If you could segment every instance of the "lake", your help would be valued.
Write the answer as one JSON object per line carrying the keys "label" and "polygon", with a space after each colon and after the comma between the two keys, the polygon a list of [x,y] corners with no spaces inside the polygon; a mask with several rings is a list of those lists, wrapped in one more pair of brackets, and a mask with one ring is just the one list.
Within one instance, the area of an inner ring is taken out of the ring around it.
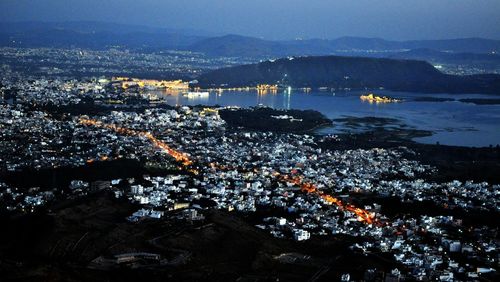
{"label": "lake", "polygon": [[[421,130],[429,130],[434,132],[433,136],[414,138],[417,142],[433,144],[437,142],[447,145],[478,147],[500,144],[500,105],[478,105],[456,101],[437,102],[433,101],[428,102],[414,101],[418,97],[432,97],[457,99],[476,98],[492,99],[500,97],[493,95],[471,94],[429,94],[387,91],[381,90],[375,91],[375,95],[403,98],[403,103],[374,104],[361,101],[359,96],[368,93],[364,91],[355,91],[336,93],[315,91],[307,93],[297,90],[263,94],[256,91],[236,91],[212,92],[206,97],[187,97],[175,92],[159,91],[152,91],[171,105],[211,105],[252,107],[260,104],[274,108],[287,109],[310,109],[319,111],[329,118],[333,119],[345,117],[385,117],[398,119],[409,126]],[[332,127],[321,129],[317,133],[336,133],[347,130],[340,124],[336,124]]]}

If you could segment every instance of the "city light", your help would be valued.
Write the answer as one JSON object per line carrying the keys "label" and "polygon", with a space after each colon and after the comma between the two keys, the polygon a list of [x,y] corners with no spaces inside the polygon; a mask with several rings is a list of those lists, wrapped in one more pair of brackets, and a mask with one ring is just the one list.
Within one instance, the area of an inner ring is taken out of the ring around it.
{"label": "city light", "polygon": [[355,206],[352,204],[347,204],[336,198],[319,190],[313,183],[308,182],[304,182],[302,176],[296,176],[282,175],[277,173],[274,175],[286,182],[294,184],[300,187],[302,191],[311,194],[317,195],[328,203],[339,207],[348,211],[352,212],[357,215],[357,219],[362,222],[369,224],[378,223],[375,219],[374,214],[372,214],[367,211]]}
{"label": "city light", "polygon": [[159,148],[171,156],[177,161],[181,163],[186,167],[191,165],[192,162],[187,155],[181,152],[175,150],[162,141],[158,139],[149,132],[145,131],[139,131],[117,126],[113,124],[106,124],[96,120],[82,118],[79,122],[84,125],[97,127],[109,129],[121,134],[132,136],[138,136],[147,138],[155,147]]}

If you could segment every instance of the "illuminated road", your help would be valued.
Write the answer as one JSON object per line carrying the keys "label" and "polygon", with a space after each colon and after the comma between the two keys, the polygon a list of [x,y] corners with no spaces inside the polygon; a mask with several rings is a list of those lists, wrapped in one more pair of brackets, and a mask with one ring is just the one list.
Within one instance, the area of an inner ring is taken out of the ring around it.
{"label": "illuminated road", "polygon": [[[324,200],[329,204],[336,205],[341,208],[356,214],[359,221],[369,224],[376,222],[374,215],[363,209],[357,207],[351,204],[345,203],[338,199],[317,189],[315,185],[309,182],[304,182],[301,176],[282,175],[276,172],[273,175],[278,179],[282,181],[294,184],[300,187],[303,192],[316,195]],[[173,149],[165,143],[153,136],[150,132],[134,130],[117,126],[113,124],[106,124],[96,120],[90,119],[80,119],[80,124],[109,129],[121,134],[132,136],[141,136],[147,138],[156,147],[162,150],[179,162],[186,168],[193,164],[193,163],[186,154]],[[198,171],[190,169],[191,172],[198,174]],[[225,166],[218,166],[224,171]]]}
{"label": "illuminated road", "polygon": [[177,161],[183,164],[185,167],[189,166],[193,163],[186,154],[180,152],[175,150],[170,147],[165,143],[153,136],[150,132],[134,130],[117,126],[113,124],[105,124],[99,121],[94,120],[90,119],[80,119],[80,124],[102,128],[110,129],[120,134],[132,136],[141,136],[146,138],[156,147],[162,150],[172,157]]}
{"label": "illuminated road", "polygon": [[374,215],[365,210],[348,203],[345,203],[338,199],[317,189],[317,187],[312,183],[303,181],[302,177],[296,176],[282,175],[278,173],[275,173],[275,176],[287,182],[292,183],[300,187],[302,191],[307,193],[316,195],[324,200],[328,203],[333,205],[333,204],[346,210],[355,213],[357,216],[359,221],[364,222],[368,224],[372,224],[376,221]]}

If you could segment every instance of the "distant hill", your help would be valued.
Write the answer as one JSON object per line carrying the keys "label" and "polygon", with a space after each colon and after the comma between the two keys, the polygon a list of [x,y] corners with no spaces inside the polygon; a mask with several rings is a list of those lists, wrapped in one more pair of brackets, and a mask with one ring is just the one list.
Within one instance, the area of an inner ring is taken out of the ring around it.
{"label": "distant hill", "polygon": [[183,29],[173,29],[101,22],[81,21],[72,22],[0,22],[0,46],[25,47],[64,47],[97,48],[101,49],[119,45],[128,48],[173,49],[177,49],[202,52],[208,55],[215,56],[244,57],[262,59],[290,56],[321,55],[349,55],[381,57],[386,57],[390,54],[409,51],[415,49],[426,49],[443,52],[454,53],[500,53],[500,40],[473,38],[442,40],[391,41],[378,38],[344,37],[333,39],[321,39],[274,41],[238,35],[215,36],[203,31]]}
{"label": "distant hill", "polygon": [[283,55],[287,53],[282,50],[284,47],[280,42],[268,41],[256,38],[236,35],[227,35],[225,36],[208,38],[195,43],[187,48],[190,50],[204,53],[211,56],[245,57],[260,57],[268,55],[274,55],[278,54]]}
{"label": "distant hill", "polygon": [[278,41],[271,41],[249,37],[234,35],[210,38],[197,42],[188,48],[189,49],[205,53],[209,55],[220,56],[259,57],[267,56],[274,57],[300,55],[319,55],[364,53],[368,55],[381,56],[390,53],[408,51],[414,49],[431,49],[437,51],[457,53],[490,53],[495,52],[500,53],[500,40],[494,40],[474,38],[463,39],[441,40],[401,41],[391,41],[375,38],[344,37],[331,40],[314,39],[308,40]]}
{"label": "distant hill", "polygon": [[128,48],[151,48],[174,49],[183,48],[206,38],[201,32],[186,30],[179,30],[141,26],[98,22],[66,22],[62,23],[42,22],[21,22],[17,23],[0,23],[0,46],[21,47],[47,47],[64,48],[71,47],[101,49],[108,48],[114,46],[122,46]]}
{"label": "distant hill", "polygon": [[408,41],[400,42],[401,46],[405,49],[421,49],[423,48],[436,50],[440,51],[444,51],[460,53],[489,53],[493,52],[500,53],[500,40],[496,40],[477,38],[463,38],[461,39],[435,40],[426,40]]}
{"label": "distant hill", "polygon": [[461,63],[465,64],[476,63],[493,64],[500,65],[500,55],[487,53],[486,54],[476,53],[455,53],[432,50],[433,49],[414,49],[409,51],[393,53],[387,55],[388,58],[403,59],[425,60],[430,61],[438,61],[444,63]]}
{"label": "distant hill", "polygon": [[392,90],[423,92],[474,93],[500,93],[500,75],[455,76],[443,74],[428,63],[423,61],[357,57],[321,56],[317,57],[309,57],[287,58],[271,61],[216,70],[202,75],[197,78],[201,87],[217,87],[222,85],[234,87],[245,86],[254,86],[258,84],[276,84],[289,85],[293,87],[324,87],[362,89],[366,88],[373,89],[381,87]]}
{"label": "distant hill", "polygon": [[182,34],[186,36],[193,36],[204,37],[215,36],[214,34],[199,30],[189,29],[176,29],[155,27],[140,25],[133,25],[108,22],[84,21],[52,22],[26,21],[22,22],[0,22],[0,33],[7,33],[28,32],[36,30],[69,30],[82,33],[90,33],[109,32],[119,34],[135,33],[139,32],[152,33],[173,33]]}

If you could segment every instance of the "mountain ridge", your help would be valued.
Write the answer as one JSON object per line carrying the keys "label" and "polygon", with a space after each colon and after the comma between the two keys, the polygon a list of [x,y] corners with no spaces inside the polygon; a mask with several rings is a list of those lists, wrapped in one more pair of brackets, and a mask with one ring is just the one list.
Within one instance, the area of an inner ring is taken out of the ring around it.
{"label": "mountain ridge", "polygon": [[500,94],[500,75],[482,75],[458,76],[443,74],[426,61],[379,58],[329,56],[307,56],[295,58],[286,58],[258,63],[220,69],[198,76],[199,86],[207,88],[224,86],[233,87],[255,86],[259,84],[279,84],[284,86],[317,88],[322,87],[328,87],[338,89],[374,89],[383,88],[391,90],[436,93],[491,93]]}
{"label": "mountain ridge", "polygon": [[[402,41],[392,41],[379,38],[345,37],[334,39],[320,39],[277,41],[272,41],[246,36],[233,35],[229,36],[212,37],[200,41],[189,47],[196,51],[205,53],[209,55],[224,55],[225,50],[229,49],[231,52],[235,52],[239,49],[240,56],[249,57],[257,55],[262,56],[315,55],[327,55],[347,50],[361,50],[377,52],[398,52],[424,48],[433,50],[460,53],[466,52],[475,53],[500,53],[500,40],[476,38],[451,39],[443,40],[424,40]],[[249,48],[252,52],[246,52]],[[250,46],[244,46],[249,44],[253,44]]]}
{"label": "mountain ridge", "polygon": [[[0,46],[19,47],[76,47],[107,48],[111,45],[122,45],[126,47],[135,48],[145,47],[163,49],[169,48],[190,51],[202,52],[208,55],[235,57],[251,57],[262,58],[307,55],[337,55],[349,52],[363,51],[368,54],[382,54],[389,51],[393,52],[424,48],[455,53],[500,53],[500,40],[477,38],[467,38],[432,40],[420,40],[398,41],[375,38],[348,36],[331,39],[286,40],[276,41],[247,36],[233,34],[218,36],[203,31],[175,29],[104,22],[81,21],[71,22],[0,22]],[[58,36],[62,30],[70,35],[67,39]],[[101,33],[101,37],[94,36]]]}

